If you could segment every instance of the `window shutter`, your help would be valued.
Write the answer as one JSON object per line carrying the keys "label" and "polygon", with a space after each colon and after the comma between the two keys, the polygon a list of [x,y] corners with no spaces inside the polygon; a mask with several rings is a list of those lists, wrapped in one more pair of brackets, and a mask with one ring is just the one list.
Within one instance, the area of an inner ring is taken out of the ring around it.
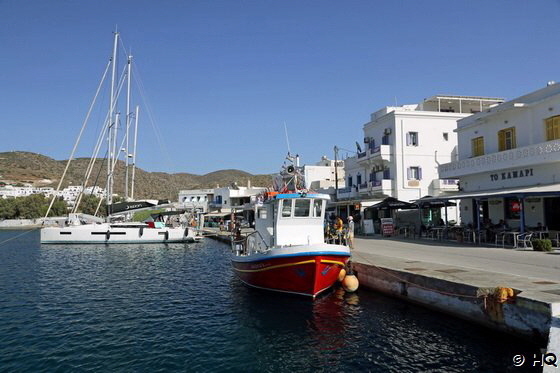
{"label": "window shutter", "polygon": [[416,132],[416,143],[413,145],[418,146],[419,146],[419,132]]}
{"label": "window shutter", "polygon": [[418,167],[418,180],[421,180],[422,178],[422,171],[421,167]]}
{"label": "window shutter", "polygon": [[408,133],[406,135],[406,145],[409,146],[411,145],[411,135],[412,134]]}
{"label": "window shutter", "polygon": [[501,151],[505,150],[505,134],[503,130],[500,130],[498,133],[499,151]]}
{"label": "window shutter", "polygon": [[516,134],[515,127],[513,127],[511,128],[512,144],[512,149],[517,147],[516,142]]}
{"label": "window shutter", "polygon": [[407,178],[409,181],[412,177],[412,171],[410,167],[408,168],[407,169]]}

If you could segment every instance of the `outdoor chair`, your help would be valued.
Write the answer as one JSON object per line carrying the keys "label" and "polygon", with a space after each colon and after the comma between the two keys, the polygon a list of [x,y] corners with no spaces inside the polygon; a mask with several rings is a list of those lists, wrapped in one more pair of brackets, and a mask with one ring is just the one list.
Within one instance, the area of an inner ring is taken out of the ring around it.
{"label": "outdoor chair", "polygon": [[495,245],[498,246],[498,245],[501,241],[501,246],[504,247],[505,247],[505,241],[506,235],[503,233],[505,232],[496,232],[495,237]]}
{"label": "outdoor chair", "polygon": [[516,238],[518,246],[519,248],[523,243],[523,247],[526,248],[530,247],[531,249],[533,246],[531,240],[533,234],[532,232],[530,233],[524,233],[518,234]]}

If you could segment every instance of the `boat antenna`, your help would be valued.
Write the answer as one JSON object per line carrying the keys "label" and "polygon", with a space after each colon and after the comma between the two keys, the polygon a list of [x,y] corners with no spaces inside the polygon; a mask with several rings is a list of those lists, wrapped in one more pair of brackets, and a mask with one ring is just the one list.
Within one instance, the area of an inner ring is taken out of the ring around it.
{"label": "boat antenna", "polygon": [[288,150],[288,154],[291,154],[291,152],[289,140],[287,128],[286,122],[284,120],[284,126],[286,139]]}

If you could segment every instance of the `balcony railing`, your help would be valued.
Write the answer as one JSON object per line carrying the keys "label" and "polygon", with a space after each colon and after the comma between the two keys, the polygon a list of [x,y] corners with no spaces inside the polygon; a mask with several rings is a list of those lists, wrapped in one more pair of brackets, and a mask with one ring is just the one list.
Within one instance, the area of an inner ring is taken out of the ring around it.
{"label": "balcony railing", "polygon": [[367,154],[367,152],[361,152],[359,153],[358,154],[358,158],[362,158],[366,156]]}
{"label": "balcony railing", "polygon": [[439,167],[439,174],[441,178],[456,178],[467,175],[494,171],[503,169],[525,167],[533,165],[543,164],[547,163],[560,162],[560,140],[555,140],[513,149],[461,160],[444,164]]}

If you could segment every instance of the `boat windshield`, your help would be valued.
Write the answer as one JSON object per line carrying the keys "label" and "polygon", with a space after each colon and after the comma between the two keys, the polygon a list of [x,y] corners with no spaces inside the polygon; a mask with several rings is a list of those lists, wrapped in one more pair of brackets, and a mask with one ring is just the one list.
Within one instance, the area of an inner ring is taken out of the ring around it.
{"label": "boat windshield", "polygon": [[323,200],[319,199],[309,198],[298,198],[294,199],[282,199],[281,216],[283,218],[321,218],[323,210]]}

